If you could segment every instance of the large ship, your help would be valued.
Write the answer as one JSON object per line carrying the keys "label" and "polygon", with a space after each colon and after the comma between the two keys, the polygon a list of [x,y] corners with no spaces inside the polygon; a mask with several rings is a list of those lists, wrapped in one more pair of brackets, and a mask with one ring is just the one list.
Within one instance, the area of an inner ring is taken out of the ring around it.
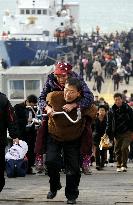
{"label": "large ship", "polygon": [[9,66],[38,66],[51,65],[55,63],[60,57],[65,56],[73,51],[73,43],[75,38],[79,35],[80,31],[78,24],[78,14],[79,6],[78,2],[74,2],[64,3],[64,1],[58,2],[55,0],[17,0],[16,4],[16,11],[14,15],[8,10],[6,10],[3,19],[3,31],[1,35],[0,44],[0,58]]}

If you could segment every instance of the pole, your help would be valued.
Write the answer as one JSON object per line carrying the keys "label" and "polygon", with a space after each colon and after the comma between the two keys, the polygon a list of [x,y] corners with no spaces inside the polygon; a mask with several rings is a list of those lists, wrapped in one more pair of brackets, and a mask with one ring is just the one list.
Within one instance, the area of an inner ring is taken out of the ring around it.
{"label": "pole", "polygon": [[62,0],[61,3],[61,8],[63,8],[64,0]]}

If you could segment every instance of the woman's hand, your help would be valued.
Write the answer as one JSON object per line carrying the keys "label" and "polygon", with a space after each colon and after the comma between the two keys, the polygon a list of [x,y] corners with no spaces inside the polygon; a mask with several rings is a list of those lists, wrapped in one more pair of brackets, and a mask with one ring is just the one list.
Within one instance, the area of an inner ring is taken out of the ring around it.
{"label": "woman's hand", "polygon": [[76,103],[70,103],[72,104],[67,104],[63,106],[63,108],[66,112],[70,112],[71,111],[78,106],[77,105]]}
{"label": "woman's hand", "polygon": [[13,138],[13,144],[19,144],[19,138],[15,138],[14,140]]}
{"label": "woman's hand", "polygon": [[45,109],[45,110],[47,113],[47,114],[49,117],[54,115],[54,111],[55,113],[54,109],[47,105]]}

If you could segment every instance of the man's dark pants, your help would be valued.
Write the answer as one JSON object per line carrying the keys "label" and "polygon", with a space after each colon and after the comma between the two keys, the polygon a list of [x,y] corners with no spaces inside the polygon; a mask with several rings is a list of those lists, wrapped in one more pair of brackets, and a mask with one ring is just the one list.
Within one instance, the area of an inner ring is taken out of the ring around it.
{"label": "man's dark pants", "polygon": [[117,167],[127,167],[127,163],[129,150],[128,148],[131,142],[133,133],[129,131],[128,131],[124,133],[119,135],[119,137],[118,135],[115,141],[115,150],[117,163]]}
{"label": "man's dark pants", "polygon": [[61,160],[61,152],[63,148],[64,159],[66,174],[66,180],[65,195],[67,199],[75,199],[78,197],[79,193],[78,187],[79,185],[81,175],[80,172],[80,140],[78,139],[72,141],[66,142],[61,142],[54,140],[52,136],[49,135],[47,138],[47,144],[46,159],[46,163],[48,170],[48,174],[50,178],[50,190],[53,192],[57,191],[58,188],[57,188],[60,181]]}

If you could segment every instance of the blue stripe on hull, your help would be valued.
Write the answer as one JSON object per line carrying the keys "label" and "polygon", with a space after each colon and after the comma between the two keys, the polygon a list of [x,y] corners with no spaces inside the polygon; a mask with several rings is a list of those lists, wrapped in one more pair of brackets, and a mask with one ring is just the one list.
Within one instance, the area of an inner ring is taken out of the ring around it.
{"label": "blue stripe on hull", "polygon": [[73,49],[70,47],[64,46],[60,46],[55,42],[34,41],[22,41],[14,40],[10,40],[8,41],[0,41],[0,48],[1,52],[0,53],[0,57],[7,61],[7,62],[9,65],[10,66],[30,66],[35,65],[33,66],[44,65],[49,65],[54,64],[57,57],[59,55],[63,56],[64,54],[69,52]]}

